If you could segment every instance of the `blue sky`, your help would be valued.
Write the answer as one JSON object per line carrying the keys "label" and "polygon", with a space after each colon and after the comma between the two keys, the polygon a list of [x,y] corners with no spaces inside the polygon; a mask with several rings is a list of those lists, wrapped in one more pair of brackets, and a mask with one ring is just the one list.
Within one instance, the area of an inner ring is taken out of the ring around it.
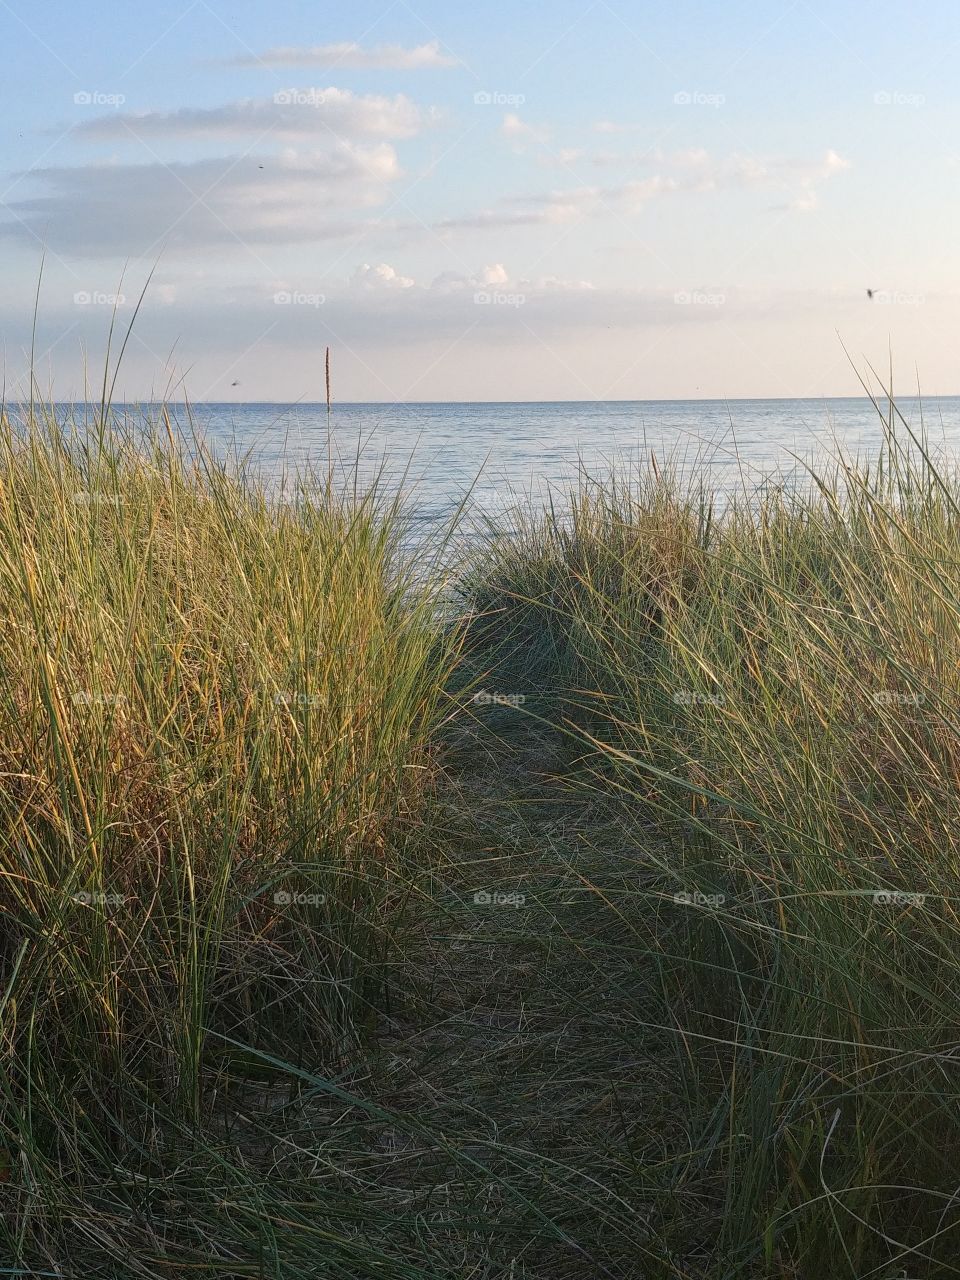
{"label": "blue sky", "polygon": [[147,277],[153,273],[118,382],[128,399],[186,390],[194,399],[320,399],[324,345],[330,345],[341,400],[645,398],[849,394],[858,389],[840,341],[858,361],[886,365],[891,347],[902,381],[936,395],[960,392],[953,338],[960,296],[955,226],[960,167],[956,67],[960,21],[955,5],[874,3],[637,4],[619,0],[493,3],[225,4],[209,0],[118,7],[0,0],[5,130],[0,163],[0,240],[5,282],[0,308],[7,387],[24,378],[41,256],[45,256],[37,336],[37,376],[65,398],[98,381],[113,305],[125,326]]}

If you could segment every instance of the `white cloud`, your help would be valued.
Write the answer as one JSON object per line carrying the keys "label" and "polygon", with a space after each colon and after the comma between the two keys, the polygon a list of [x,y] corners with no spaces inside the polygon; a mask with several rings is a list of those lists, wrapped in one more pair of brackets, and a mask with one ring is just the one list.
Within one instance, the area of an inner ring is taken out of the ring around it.
{"label": "white cloud", "polygon": [[[493,337],[500,331],[517,332],[517,314],[521,306],[537,316],[537,324],[553,331],[560,324],[635,324],[647,305],[636,291],[597,290],[590,282],[550,276],[535,277],[513,276],[504,263],[487,264],[472,272],[446,272],[421,281],[391,263],[360,263],[352,272],[336,278],[305,271],[299,278],[287,274],[264,285],[213,286],[203,275],[180,275],[176,317],[232,346],[239,342],[244,331],[271,331],[272,339],[295,348],[317,342],[314,321],[328,328],[332,337],[360,343],[386,340],[400,344],[423,338],[440,338],[478,323]],[[275,307],[276,292],[324,297],[307,326],[303,325],[303,312],[294,307]],[[168,309],[151,305],[153,292],[149,294],[143,320],[158,324],[170,341]],[[661,311],[671,298],[648,296]],[[495,304],[478,308],[478,293]],[[604,300],[610,307],[610,315],[603,314]]]}
{"label": "white cloud", "polygon": [[430,284],[429,289],[436,294],[456,294],[468,290],[472,291],[478,289],[510,285],[510,276],[502,262],[485,266],[476,275],[466,275],[456,272],[448,271],[436,276]]}
{"label": "white cloud", "polygon": [[[512,276],[503,262],[417,281],[416,272],[395,261],[385,275],[415,282],[404,287],[354,288],[349,266],[332,279],[304,258],[302,269],[282,273],[269,285],[239,278],[228,285],[186,266],[167,279],[178,288],[176,307],[159,305],[152,285],[123,371],[123,389],[131,399],[162,387],[169,373],[169,352],[180,351],[189,367],[189,390],[199,398],[222,398],[209,390],[216,379],[242,377],[242,392],[266,399],[322,398],[322,360],[318,375],[315,352],[328,342],[335,350],[335,385],[341,400],[403,397],[415,382],[417,398],[503,398],[504,388],[488,379],[491,366],[516,378],[509,385],[509,396],[550,398],[583,396],[587,383],[601,399],[649,341],[656,342],[656,360],[643,362],[644,374],[662,371],[669,355],[674,383],[653,388],[666,397],[708,387],[698,367],[695,388],[682,380],[689,375],[691,357],[716,359],[717,381],[708,394],[723,394],[723,379],[732,370],[746,379],[741,395],[753,391],[749,361],[736,362],[743,341],[769,338],[768,353],[783,347],[786,334],[811,339],[842,317],[870,313],[860,294],[731,287],[722,280],[678,280],[677,289],[723,295],[723,305],[679,305],[674,288],[609,287],[574,278]],[[73,349],[101,352],[109,319],[99,308],[70,305],[76,283],[66,283],[57,309],[48,283],[37,336],[39,349],[55,346],[58,388],[74,377],[82,388],[83,368],[70,362]],[[0,299],[0,317],[11,348],[30,345],[30,308]],[[324,300],[316,306],[276,305],[276,289]],[[581,371],[579,383],[551,382],[573,361]],[[644,381],[621,388],[624,395],[652,395],[650,384]],[[87,274],[82,283],[90,289],[117,285]],[[447,370],[439,383],[429,371]],[[351,382],[351,352],[358,358]]]}
{"label": "white cloud", "polygon": [[187,163],[115,164],[37,169],[28,176],[41,189],[38,195],[7,204],[18,220],[0,223],[0,233],[33,242],[43,240],[54,251],[93,256],[135,256],[165,248],[192,252],[212,245],[231,246],[305,243],[354,235],[363,230],[366,221],[356,212],[381,205],[391,184],[401,173],[394,149],[388,142],[365,146],[341,143],[325,151],[300,154],[291,148],[276,157],[226,156]]}
{"label": "white cloud", "polygon": [[436,276],[428,283],[420,283],[411,277],[400,275],[394,267],[384,264],[374,267],[364,264],[355,271],[350,281],[351,287],[367,287],[410,290],[405,296],[408,302],[471,293],[477,290],[487,290],[521,292],[531,297],[594,290],[593,283],[581,280],[570,281],[556,276],[526,277],[512,277],[503,262],[484,266],[471,275],[449,271]]}
{"label": "white cloud", "polygon": [[390,264],[382,263],[375,266],[364,263],[356,268],[349,280],[348,287],[351,292],[371,293],[410,291],[407,298],[422,297],[429,293],[443,295],[477,288],[483,285],[496,285],[509,283],[509,276],[502,263],[484,267],[475,275],[466,275],[454,272],[443,272],[428,283],[418,282],[414,277],[403,274]]}
{"label": "white cloud", "polygon": [[791,159],[759,160],[753,157],[734,156],[711,172],[709,160],[696,157],[690,162],[690,171],[700,174],[699,189],[720,189],[740,187],[784,191],[789,199],[772,207],[778,211],[811,212],[819,207],[818,188],[825,182],[842,173],[850,167],[849,162],[832,149],[828,149],[819,160],[811,161]]}
{"label": "white cloud", "polygon": [[348,69],[388,69],[411,70],[453,67],[460,64],[457,59],[442,52],[438,40],[409,48],[396,45],[383,45],[366,49],[354,41],[312,46],[282,46],[269,49],[260,54],[242,55],[229,60],[229,65],[276,67],[334,67]]}
{"label": "white cloud", "polygon": [[389,289],[405,289],[412,288],[416,283],[413,278],[401,275],[390,265],[382,263],[375,266],[367,264],[361,264],[354,273],[351,279],[351,284],[356,288],[367,291]]}
{"label": "white cloud", "polygon": [[811,161],[785,158],[765,159],[736,153],[718,164],[712,163],[705,152],[686,152],[687,163],[691,171],[697,172],[714,187],[767,187],[787,189],[798,186],[807,189],[834,177],[849,168],[849,162],[829,148],[820,159]]}
{"label": "white cloud", "polygon": [[439,222],[435,230],[497,229],[568,222],[608,212],[638,212],[652,200],[667,195],[744,190],[784,191],[790,198],[786,204],[774,206],[803,212],[817,208],[817,186],[848,169],[848,162],[831,149],[820,160],[764,159],[738,154],[715,160],[703,149],[691,149],[668,156],[657,155],[660,171],[644,178],[607,186],[582,185],[571,189],[507,198],[490,208]]}
{"label": "white cloud", "polygon": [[501,132],[505,137],[513,139],[527,139],[539,142],[544,141],[548,135],[544,129],[532,125],[524,121],[515,113],[506,113],[501,124]]}
{"label": "white cloud", "polygon": [[329,87],[279,90],[272,98],[246,99],[211,108],[184,108],[167,112],[153,111],[104,114],[72,129],[72,136],[86,140],[107,140],[172,137],[199,139],[265,135],[267,139],[304,139],[334,136],[353,139],[366,137],[403,138],[417,134],[425,119],[419,107],[404,96],[357,95],[348,90]]}
{"label": "white cloud", "polygon": [[509,276],[504,265],[499,263],[491,266],[485,266],[480,274],[480,282],[487,285],[495,285],[506,284],[509,280]]}
{"label": "white cloud", "polygon": [[[385,341],[400,345],[424,339],[443,339],[475,327],[479,341],[504,342],[525,341],[531,330],[545,338],[566,332],[605,331],[656,324],[701,325],[717,322],[720,308],[676,306],[675,290],[597,287],[591,281],[555,276],[514,276],[502,262],[467,273],[448,271],[422,283],[393,266],[361,267],[346,284],[329,283],[321,318],[335,336],[351,343]],[[741,304],[735,290],[726,289],[727,310]],[[405,282],[401,288],[393,283],[396,279]],[[294,332],[291,341],[300,342]]]}

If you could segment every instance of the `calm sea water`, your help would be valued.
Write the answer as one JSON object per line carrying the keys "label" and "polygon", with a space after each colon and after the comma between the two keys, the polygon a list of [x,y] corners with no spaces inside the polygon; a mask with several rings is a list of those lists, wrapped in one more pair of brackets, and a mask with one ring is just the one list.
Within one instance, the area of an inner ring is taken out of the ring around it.
{"label": "calm sea water", "polygon": [[[574,477],[581,462],[592,474],[634,462],[653,452],[660,461],[672,457],[681,468],[705,465],[716,488],[754,487],[762,476],[796,467],[795,457],[810,459],[832,449],[834,440],[850,453],[874,454],[882,442],[881,419],[867,398],[780,400],[499,403],[337,404],[332,409],[330,436],[334,452],[347,468],[357,459],[363,479],[381,472],[388,484],[411,493],[419,517],[431,521],[451,511],[472,486],[475,503],[494,510],[529,494],[540,500],[552,489],[561,489]],[[281,485],[283,474],[305,463],[326,468],[329,425],[324,404],[206,404],[192,406],[193,421],[218,450],[252,451],[259,465]],[[898,400],[899,411],[917,432],[923,423],[933,448],[960,456],[960,397]]]}

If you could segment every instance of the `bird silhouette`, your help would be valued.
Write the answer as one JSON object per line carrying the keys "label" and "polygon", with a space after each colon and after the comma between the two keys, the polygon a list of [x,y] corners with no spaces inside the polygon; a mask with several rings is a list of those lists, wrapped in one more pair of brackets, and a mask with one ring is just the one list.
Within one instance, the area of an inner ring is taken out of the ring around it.
{"label": "bird silhouette", "polygon": [[869,287],[866,291],[869,299],[872,299],[874,296],[874,290]]}
{"label": "bird silhouette", "polygon": [[234,380],[230,385],[234,387],[240,385],[240,384],[239,380]]}

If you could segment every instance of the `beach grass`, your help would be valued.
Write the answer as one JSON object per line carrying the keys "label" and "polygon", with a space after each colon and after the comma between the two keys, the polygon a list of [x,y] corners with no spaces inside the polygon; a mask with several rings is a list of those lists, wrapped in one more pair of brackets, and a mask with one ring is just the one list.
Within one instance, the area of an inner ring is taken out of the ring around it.
{"label": "beach grass", "polygon": [[[26,1242],[62,1260],[124,1247],[121,1203],[138,1212],[161,1192],[172,1159],[218,1161],[208,1134],[231,1106],[230,1081],[277,1079],[283,1069],[342,1071],[390,989],[405,906],[430,861],[421,841],[413,856],[417,812],[434,780],[429,741],[456,646],[456,629],[439,624],[435,580],[419,565],[415,590],[404,554],[405,516],[395,499],[336,487],[330,476],[303,476],[278,503],[250,463],[229,466],[175,429],[168,415],[125,427],[115,418],[80,426],[36,405],[20,423],[5,421],[0,452],[0,907],[3,923],[1,1142],[10,1199],[0,1256],[37,1263]],[[142,1259],[131,1273],[155,1274]]]}
{"label": "beach grass", "polygon": [[279,492],[248,458],[226,462],[162,411],[76,422],[37,403],[0,433],[0,1273],[39,1276],[580,1280],[938,1276],[957,1273],[957,904],[960,899],[960,475],[885,404],[885,447],[873,458],[830,457],[791,477],[717,495],[705,471],[661,460],[607,477],[582,476],[569,493],[427,546],[410,537],[407,507],[386,488],[304,473]]}
{"label": "beach grass", "polygon": [[957,1268],[957,1014],[960,883],[960,482],[954,462],[936,457],[892,405],[877,404],[887,431],[880,456],[821,459],[795,484],[764,483],[723,497],[709,493],[703,478],[662,467],[600,483],[581,481],[563,515],[528,512],[508,535],[492,535],[468,584],[468,598],[487,620],[477,636],[499,662],[503,680],[523,679],[531,645],[560,722],[581,747],[580,782],[585,791],[619,798],[623,828],[650,847],[637,861],[631,903],[609,902],[637,965],[656,968],[664,995],[658,1011],[637,1019],[637,1031],[669,1029],[682,1047],[684,1143],[673,1152],[687,1183],[703,1185],[713,1216],[714,1275],[952,1275]]}

